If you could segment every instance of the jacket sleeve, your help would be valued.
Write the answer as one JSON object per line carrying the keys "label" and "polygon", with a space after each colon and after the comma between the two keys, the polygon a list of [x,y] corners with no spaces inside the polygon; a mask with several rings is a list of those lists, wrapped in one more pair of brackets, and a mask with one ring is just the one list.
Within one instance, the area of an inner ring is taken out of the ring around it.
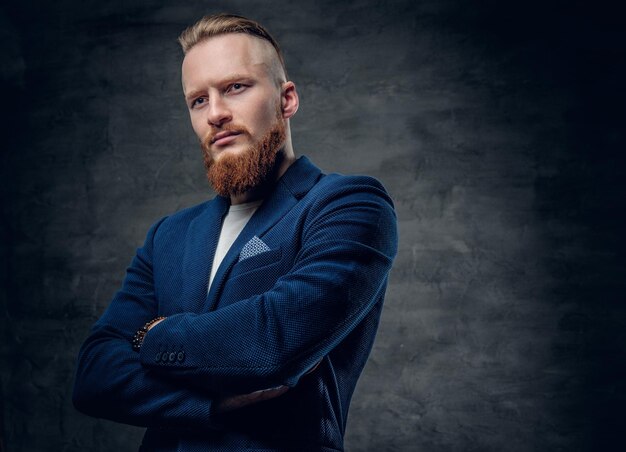
{"label": "jacket sleeve", "polygon": [[206,394],[183,387],[155,374],[141,365],[138,353],[132,349],[131,341],[138,325],[142,325],[157,316],[157,307],[152,280],[152,255],[153,239],[160,222],[151,227],[143,247],[139,249],[127,273],[123,286],[101,318],[97,321],[79,353],[73,393],[73,403],[78,410],[86,414],[128,424],[147,427],[156,425],[179,426],[187,428],[201,427],[206,428],[211,426],[211,415],[212,399]]}
{"label": "jacket sleeve", "polygon": [[[291,270],[281,277],[269,291],[210,312],[201,314],[185,313],[173,315],[157,325],[146,335],[141,351],[141,362],[148,369],[193,386],[210,388],[220,394],[241,393],[282,385],[294,386],[301,377],[349,334],[383,296],[389,271],[397,249],[396,218],[391,201],[380,184],[372,178],[350,178],[351,183],[342,183],[318,197],[309,210],[302,234],[301,248]],[[154,362],[153,355],[166,343],[185,344],[187,357],[182,365],[164,366]]]}

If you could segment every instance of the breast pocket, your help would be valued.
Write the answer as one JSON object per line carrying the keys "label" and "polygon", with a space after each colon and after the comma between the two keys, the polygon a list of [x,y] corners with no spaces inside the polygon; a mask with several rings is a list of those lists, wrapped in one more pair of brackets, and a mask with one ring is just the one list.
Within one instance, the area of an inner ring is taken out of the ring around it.
{"label": "breast pocket", "polygon": [[250,257],[235,264],[232,269],[225,282],[218,306],[223,307],[233,303],[253,296],[258,295],[271,289],[275,283],[288,269],[288,265],[284,258],[281,248],[278,248]]}
{"label": "breast pocket", "polygon": [[247,258],[236,263],[232,269],[230,274],[229,279],[235,278],[248,272],[262,269],[266,267],[280,262],[282,254],[282,248],[280,247],[275,249],[263,252]]}

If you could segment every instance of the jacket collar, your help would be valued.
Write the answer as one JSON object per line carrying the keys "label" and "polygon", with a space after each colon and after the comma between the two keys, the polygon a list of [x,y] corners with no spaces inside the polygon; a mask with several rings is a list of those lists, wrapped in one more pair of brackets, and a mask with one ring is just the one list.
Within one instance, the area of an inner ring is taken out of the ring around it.
{"label": "jacket collar", "polygon": [[283,185],[285,190],[289,191],[296,199],[300,199],[309,192],[312,187],[317,183],[322,174],[320,169],[313,164],[306,156],[302,156],[292,164],[278,182],[279,185]]}

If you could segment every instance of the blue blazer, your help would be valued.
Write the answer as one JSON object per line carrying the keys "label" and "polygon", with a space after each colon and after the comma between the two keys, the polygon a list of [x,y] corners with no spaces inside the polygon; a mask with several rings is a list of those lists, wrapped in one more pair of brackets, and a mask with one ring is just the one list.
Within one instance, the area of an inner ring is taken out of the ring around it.
{"label": "blue blazer", "polygon": [[[80,349],[73,398],[76,408],[87,414],[124,423],[147,427],[141,451],[271,450],[316,451],[342,451],[348,408],[354,389],[372,346],[379,321],[389,271],[397,249],[396,220],[392,202],[379,182],[367,176],[325,175],[304,156],[288,169],[242,231],[223,260],[207,294],[207,284],[223,218],[229,208],[229,199],[220,197],[165,218],[153,225],[128,269],[122,286]],[[216,413],[214,401],[229,395],[246,393],[287,384],[291,389],[280,397],[225,413]],[[158,316],[168,317],[148,332],[140,352],[133,351],[130,340],[141,325]],[[321,361],[313,373],[308,371]]]}

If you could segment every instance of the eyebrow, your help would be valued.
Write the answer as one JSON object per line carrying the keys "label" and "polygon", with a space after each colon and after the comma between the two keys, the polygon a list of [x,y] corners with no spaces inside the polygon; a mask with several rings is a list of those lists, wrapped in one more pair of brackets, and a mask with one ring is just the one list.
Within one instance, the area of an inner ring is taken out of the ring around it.
{"label": "eyebrow", "polygon": [[190,101],[201,95],[206,91],[204,90],[194,90],[185,95],[185,99],[188,101]]}

